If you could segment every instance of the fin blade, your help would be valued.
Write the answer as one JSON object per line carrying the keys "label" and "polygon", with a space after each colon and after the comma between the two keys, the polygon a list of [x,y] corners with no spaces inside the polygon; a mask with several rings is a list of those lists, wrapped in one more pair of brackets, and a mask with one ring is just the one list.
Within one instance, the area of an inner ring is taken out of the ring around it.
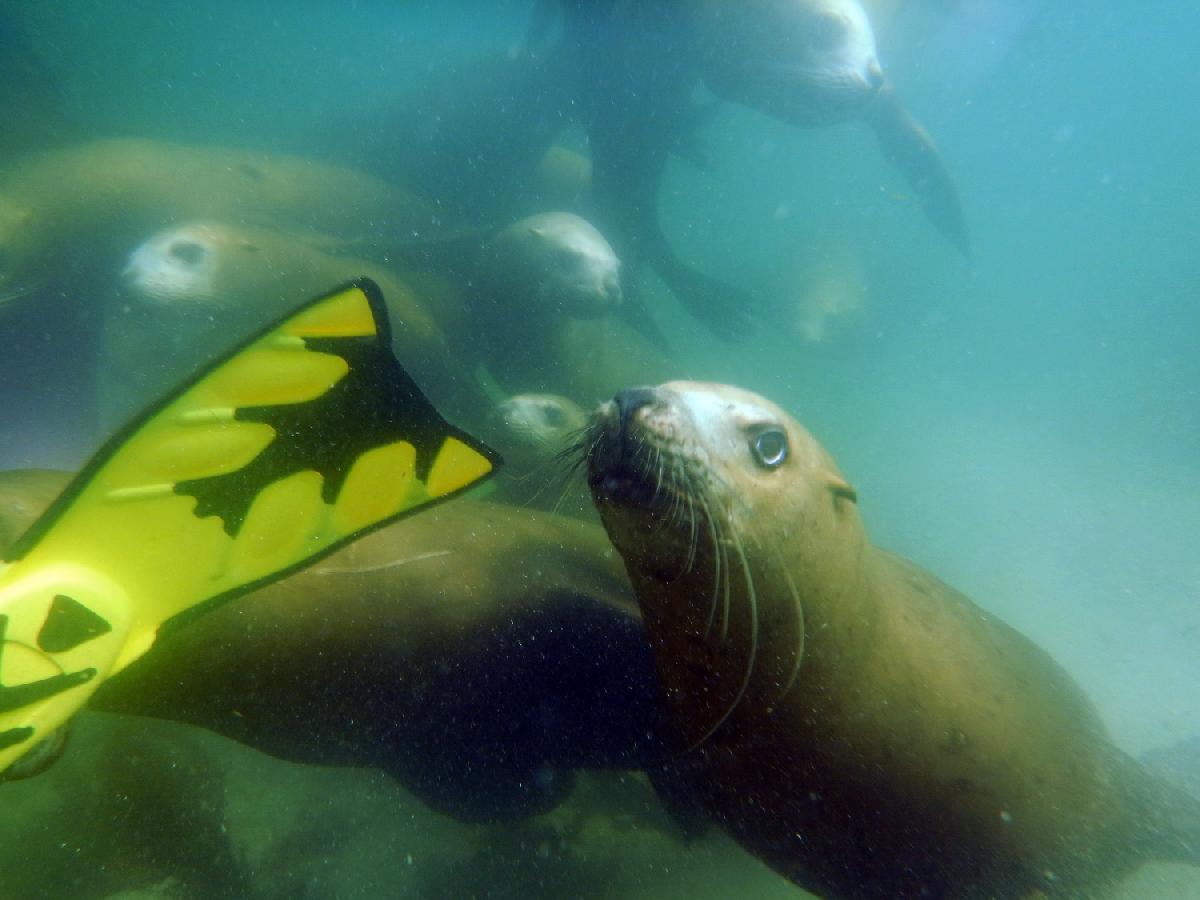
{"label": "fin blade", "polygon": [[[468,488],[494,472],[499,457],[440,416],[392,354],[386,308],[377,286],[363,278],[304,305],[205,369],[110,440],[11,549],[0,569],[0,621],[8,624],[0,637],[0,699],[0,737],[7,734],[8,750],[0,743],[0,769],[31,745],[26,730],[35,723],[39,737],[63,722],[103,678],[118,671],[149,649],[163,627],[173,628],[216,603],[293,572],[367,532]],[[52,710],[38,695],[29,704],[22,700],[37,685],[54,695]],[[79,577],[85,584],[61,590],[56,601],[53,584]],[[95,682],[85,691],[64,692],[85,681]],[[88,671],[97,677],[67,679],[66,675]],[[54,606],[54,629],[46,631]]]}

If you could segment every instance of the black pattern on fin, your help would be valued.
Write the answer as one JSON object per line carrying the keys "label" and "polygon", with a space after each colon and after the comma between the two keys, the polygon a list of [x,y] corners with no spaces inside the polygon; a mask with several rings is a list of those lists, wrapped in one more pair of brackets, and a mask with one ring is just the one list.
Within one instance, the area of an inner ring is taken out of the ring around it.
{"label": "black pattern on fin", "polygon": [[236,420],[269,424],[277,434],[271,443],[248,465],[224,475],[179,482],[175,493],[196,497],[196,517],[219,516],[228,535],[236,537],[256,496],[268,485],[298,472],[314,470],[323,476],[322,496],[326,503],[333,503],[355,461],[369,449],[405,439],[416,448],[416,476],[424,481],[447,434],[453,432],[394,357],[382,334],[364,337],[304,339],[310,351],[342,356],[350,368],[345,377],[322,395],[304,403],[241,408],[235,414]]}
{"label": "black pattern on fin", "polygon": [[37,638],[38,647],[47,653],[59,653],[67,651],[111,631],[110,623],[76,600],[68,596],[60,594],[54,597],[49,612]]}

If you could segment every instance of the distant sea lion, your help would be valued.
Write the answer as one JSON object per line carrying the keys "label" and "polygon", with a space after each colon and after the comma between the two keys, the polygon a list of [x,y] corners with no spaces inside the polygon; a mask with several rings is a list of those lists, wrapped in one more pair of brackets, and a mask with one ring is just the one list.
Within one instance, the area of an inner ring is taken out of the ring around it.
{"label": "distant sea lion", "polygon": [[829,897],[1088,896],[1150,858],[1200,864],[1200,804],[1156,780],[1109,743],[1097,714],[1069,676],[1034,644],[925,571],[870,544],[858,516],[855,495],[826,451],[779,407],[748,391],[720,385],[677,382],[620,393],[597,412],[589,436],[589,479],[601,516],[631,575],[656,658],[669,727],[680,745],[676,773],[699,802],[749,850],[798,884]]}
{"label": "distant sea lion", "polygon": [[425,276],[411,282],[373,263],[324,251],[323,244],[337,249],[336,240],[243,225],[195,221],[157,232],[135,247],[123,269],[117,294],[106,308],[101,322],[96,382],[102,418],[110,424],[118,423],[159,393],[161,386],[182,377],[232,340],[263,326],[292,306],[296,298],[317,293],[324,287],[367,274],[382,286],[391,316],[393,350],[438,406],[454,417],[482,422],[490,405],[462,365],[453,358],[447,340],[429,307],[443,301],[443,288]]}
{"label": "distant sea lion", "polygon": [[528,305],[552,314],[578,318],[596,318],[614,313],[620,305],[622,296],[620,261],[606,238],[587,220],[570,212],[547,212],[525,218],[501,230],[485,244],[477,267],[486,280],[486,289],[514,305]]}
{"label": "distant sea lion", "polygon": [[577,517],[594,518],[595,512],[584,482],[567,471],[562,459],[587,424],[588,416],[579,405],[564,396],[552,394],[518,394],[497,404],[490,428],[483,432],[505,460],[505,465],[493,481],[497,492],[491,498],[502,502],[552,511]]}
{"label": "distant sea lion", "polygon": [[484,367],[505,395],[532,393],[560,394],[589,407],[624,384],[670,377],[674,365],[666,354],[618,314],[623,310],[622,264],[605,237],[585,219],[571,213],[551,212],[528,217],[495,232],[484,229],[440,238],[418,239],[397,247],[394,254],[406,267],[444,275],[458,286],[457,299],[430,305],[460,358],[474,360]]}
{"label": "distant sea lion", "polygon": [[373,177],[304,158],[241,149],[186,146],[144,139],[114,139],[93,141],[28,157],[0,172],[0,296],[72,274],[81,268],[105,274],[116,270],[119,259],[148,234],[181,221],[214,220],[299,231],[308,230],[354,238],[429,225],[435,214],[412,194]]}

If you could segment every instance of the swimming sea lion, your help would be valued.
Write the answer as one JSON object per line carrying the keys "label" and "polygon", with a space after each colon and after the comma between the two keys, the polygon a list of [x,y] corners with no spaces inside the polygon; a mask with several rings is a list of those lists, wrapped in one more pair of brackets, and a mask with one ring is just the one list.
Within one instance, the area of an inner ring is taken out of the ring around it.
{"label": "swimming sea lion", "polygon": [[485,289],[513,305],[528,305],[550,314],[579,318],[596,318],[614,313],[621,303],[622,294],[620,261],[606,238],[587,220],[570,212],[547,212],[525,218],[499,231],[483,248],[477,267],[486,281]]}
{"label": "swimming sea lion", "polygon": [[505,466],[493,481],[496,492],[491,499],[519,506],[543,509],[577,517],[594,518],[595,511],[584,483],[571,477],[562,464],[562,458],[587,424],[587,415],[580,406],[568,398],[553,394],[519,394],[508,398],[496,405],[491,428],[483,432],[505,460]]}
{"label": "swimming sea lion", "polygon": [[969,253],[969,237],[956,189],[931,137],[902,105],[878,62],[873,31],[865,11],[855,0],[701,0],[701,66],[706,84],[718,95],[762,111],[782,121],[807,128],[858,119],[872,127],[887,158],[908,180],[930,221],[961,253]]}
{"label": "swimming sea lion", "polygon": [[0,172],[0,296],[67,274],[82,266],[101,273],[115,271],[121,257],[147,234],[182,221],[213,220],[301,231],[306,229],[352,238],[428,225],[436,215],[412,194],[378,179],[343,168],[303,158],[242,149],[186,146],[144,139],[115,139],[92,141],[28,157]]}
{"label": "swimming sea lion", "polygon": [[670,357],[619,314],[624,309],[620,261],[603,235],[585,219],[571,213],[551,212],[525,218],[496,232],[485,230],[410,242],[396,248],[395,255],[404,266],[446,276],[459,287],[455,298],[429,304],[459,358],[476,360],[507,395],[529,393],[560,394],[588,407],[630,381],[661,380],[674,374]]}
{"label": "swimming sea lion", "polygon": [[409,282],[375,263],[325,252],[322,243],[336,248],[338,242],[311,234],[298,235],[265,228],[214,222],[192,222],[154,233],[134,249],[123,269],[117,294],[105,309],[101,323],[96,382],[102,419],[110,425],[121,421],[157,394],[161,386],[182,377],[226,344],[267,324],[294,303],[294,297],[314,294],[324,287],[366,274],[382,286],[391,319],[393,350],[438,406],[454,417],[480,423],[491,405],[451,353],[446,337],[428,307],[444,298],[430,278],[417,280],[420,297]]}
{"label": "swimming sea lion", "polygon": [[798,884],[828,897],[1085,896],[1151,858],[1200,863],[1200,804],[1158,782],[1110,744],[1092,706],[1066,673],[1034,644],[925,571],[870,544],[859,519],[854,492],[824,449],[779,407],[750,392],[722,385],[678,382],[622,392],[596,412],[589,436],[589,482],[607,530],[626,562],[655,653],[669,725],[680,750],[675,772],[701,804],[748,849]]}

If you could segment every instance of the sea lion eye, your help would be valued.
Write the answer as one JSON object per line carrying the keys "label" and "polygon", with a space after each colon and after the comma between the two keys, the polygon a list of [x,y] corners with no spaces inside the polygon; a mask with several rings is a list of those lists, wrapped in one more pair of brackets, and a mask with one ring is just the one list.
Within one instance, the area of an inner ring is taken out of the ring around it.
{"label": "sea lion eye", "polygon": [[189,241],[178,241],[168,248],[169,256],[186,264],[194,266],[202,262],[206,254],[205,248],[200,244]]}
{"label": "sea lion eye", "polygon": [[776,469],[786,461],[789,449],[786,433],[782,429],[771,428],[760,432],[753,442],[752,448],[756,461],[765,468]]}
{"label": "sea lion eye", "polygon": [[565,413],[558,407],[551,405],[547,405],[543,407],[543,418],[547,425],[554,427],[561,427],[565,422]]}

